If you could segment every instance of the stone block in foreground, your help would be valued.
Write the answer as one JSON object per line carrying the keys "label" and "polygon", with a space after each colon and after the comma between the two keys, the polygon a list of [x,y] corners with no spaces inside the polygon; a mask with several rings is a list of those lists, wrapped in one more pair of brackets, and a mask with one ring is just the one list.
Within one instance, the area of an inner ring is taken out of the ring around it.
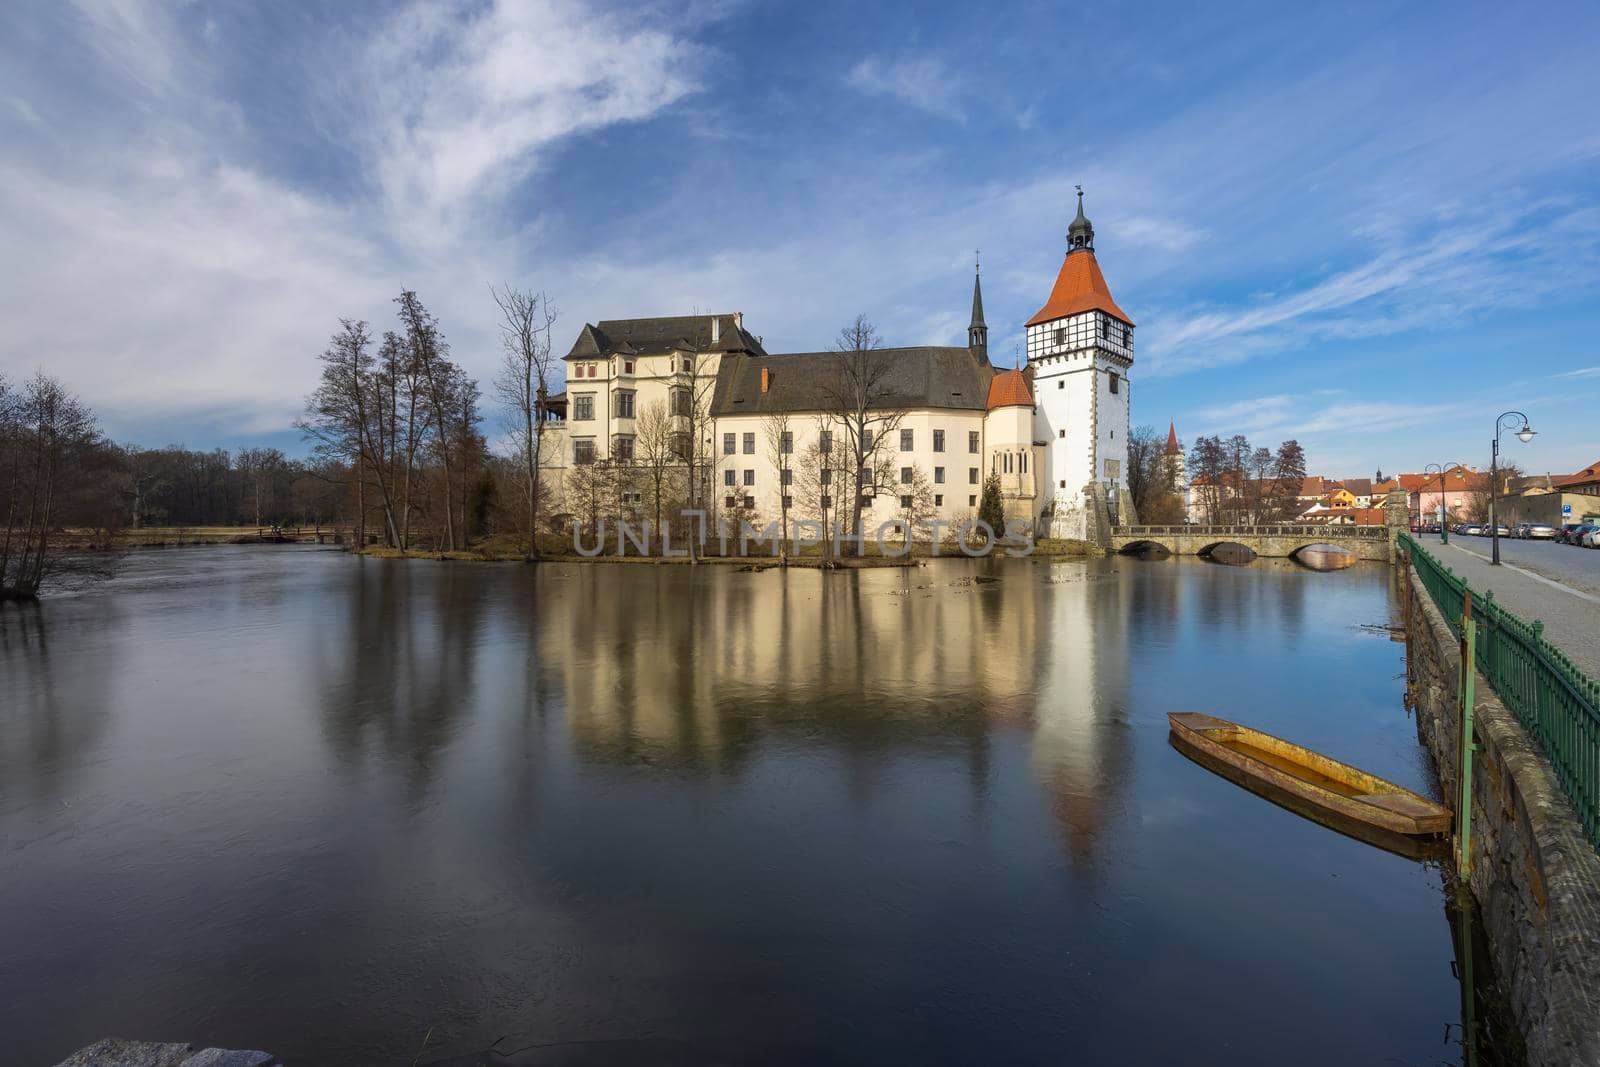
{"label": "stone block in foreground", "polygon": [[192,1044],[139,1041],[107,1038],[78,1051],[60,1063],[57,1067],[279,1067],[279,1060],[270,1053],[250,1050],[196,1049]]}

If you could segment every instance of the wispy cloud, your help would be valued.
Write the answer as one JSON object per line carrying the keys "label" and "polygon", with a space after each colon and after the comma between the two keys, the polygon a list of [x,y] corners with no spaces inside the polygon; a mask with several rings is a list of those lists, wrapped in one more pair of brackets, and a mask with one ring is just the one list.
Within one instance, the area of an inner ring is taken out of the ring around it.
{"label": "wispy cloud", "polygon": [[847,82],[851,87],[870,95],[889,97],[931,114],[959,121],[965,118],[962,103],[966,90],[964,79],[939,59],[926,55],[892,58],[880,55],[869,55],[858,62],[848,75]]}
{"label": "wispy cloud", "polygon": [[[76,133],[69,155],[11,143],[0,165],[0,217],[12,261],[29,265],[0,295],[0,313],[11,325],[0,347],[0,370],[20,374],[44,364],[82,391],[113,428],[180,425],[205,435],[287,429],[314,380],[316,353],[341,316],[367,317],[385,329],[394,314],[388,300],[403,286],[416,287],[444,321],[458,352],[470,365],[493,345],[481,329],[484,282],[518,277],[521,239],[538,217],[504,226],[504,201],[548,151],[575,134],[656,116],[695,89],[685,29],[567,1],[537,5],[416,5],[395,14],[380,31],[339,41],[349,61],[308,70],[309,93],[329,152],[351,153],[356,192],[296,180],[261,166],[259,136],[227,101],[227,90],[205,53],[214,34],[188,33],[166,6],[96,0],[65,25],[98,63],[88,72],[136,102],[113,132],[91,124]],[[26,136],[42,138],[33,109],[8,98]]]}
{"label": "wispy cloud", "polygon": [[1593,366],[1556,374],[1551,377],[1559,379],[1579,379],[1600,378],[1600,366]]}

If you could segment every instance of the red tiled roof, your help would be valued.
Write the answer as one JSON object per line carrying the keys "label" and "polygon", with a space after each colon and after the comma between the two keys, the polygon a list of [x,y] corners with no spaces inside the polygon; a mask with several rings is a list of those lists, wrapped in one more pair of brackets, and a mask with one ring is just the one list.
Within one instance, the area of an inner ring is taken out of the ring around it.
{"label": "red tiled roof", "polygon": [[1562,478],[1555,479],[1553,483],[1555,487],[1577,486],[1592,483],[1600,483],[1600,459],[1594,463],[1573,475]]}
{"label": "red tiled roof", "polygon": [[1067,254],[1047,303],[1025,323],[1030,326],[1092,310],[1099,310],[1112,315],[1131,326],[1134,322],[1114,301],[1092,250],[1080,249]]}
{"label": "red tiled roof", "polygon": [[[1444,473],[1444,491],[1474,491],[1486,489],[1488,484],[1487,475],[1460,467],[1451,467]],[[1438,492],[1440,487],[1440,476],[1437,472],[1421,474],[1401,474],[1394,481],[1408,493],[1431,491]],[[1393,484],[1386,482],[1382,488],[1392,488]]]}
{"label": "red tiled roof", "polygon": [[1175,430],[1175,422],[1169,422],[1169,434],[1165,450],[1167,455],[1179,454],[1180,450]]}
{"label": "red tiled roof", "polygon": [[1020,370],[1014,369],[998,373],[990,381],[986,409],[991,411],[1004,406],[1033,406],[1034,400],[1026,378]]}

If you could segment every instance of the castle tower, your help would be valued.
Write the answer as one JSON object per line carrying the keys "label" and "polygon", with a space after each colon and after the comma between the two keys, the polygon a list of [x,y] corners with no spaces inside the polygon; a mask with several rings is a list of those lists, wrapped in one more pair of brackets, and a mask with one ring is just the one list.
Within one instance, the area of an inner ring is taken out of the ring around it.
{"label": "castle tower", "polygon": [[969,348],[980,365],[988,365],[987,346],[988,330],[984,319],[981,290],[980,271],[978,266],[975,262],[975,273],[971,320],[969,326]]}
{"label": "castle tower", "polygon": [[1114,301],[1095,257],[1093,225],[1083,211],[1083,191],[1078,189],[1078,212],[1068,228],[1068,251],[1047,302],[1026,324],[1027,356],[1037,402],[1034,424],[1035,440],[1045,446],[1043,509],[1048,512],[1053,536],[1093,538],[1100,523],[1109,518],[1103,502],[1127,498],[1126,445],[1130,424],[1130,393],[1127,376],[1133,360],[1133,321]]}

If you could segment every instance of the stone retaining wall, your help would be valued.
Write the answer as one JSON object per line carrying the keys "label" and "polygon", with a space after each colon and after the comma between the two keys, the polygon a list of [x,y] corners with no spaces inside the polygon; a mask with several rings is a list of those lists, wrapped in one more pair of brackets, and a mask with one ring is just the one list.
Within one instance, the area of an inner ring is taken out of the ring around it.
{"label": "stone retaining wall", "polygon": [[[1530,1065],[1600,1064],[1600,863],[1547,760],[1480,674],[1476,682],[1475,719],[1477,748],[1473,778],[1471,891],[1479,904],[1494,968],[1506,988],[1511,1014],[1524,1033]],[[1447,803],[1454,808],[1459,789],[1459,653],[1456,639],[1410,565],[1396,570],[1406,625],[1408,701],[1416,712],[1418,733],[1433,757]]]}

